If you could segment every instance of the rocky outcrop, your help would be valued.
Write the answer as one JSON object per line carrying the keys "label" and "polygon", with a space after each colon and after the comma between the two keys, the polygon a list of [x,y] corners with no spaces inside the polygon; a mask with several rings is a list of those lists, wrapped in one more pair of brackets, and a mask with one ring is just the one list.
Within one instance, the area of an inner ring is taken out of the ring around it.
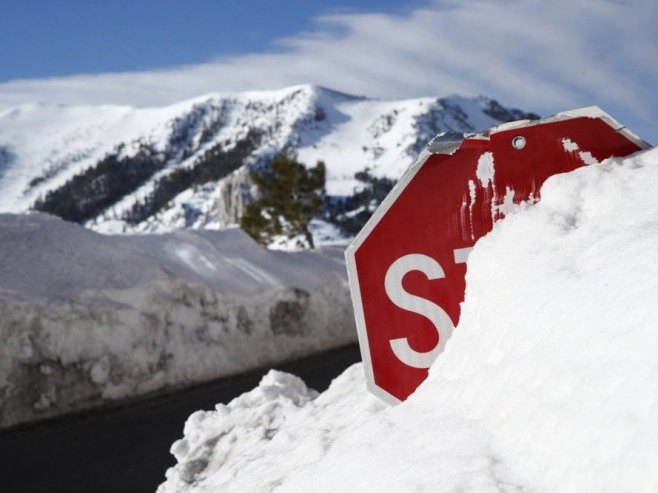
{"label": "rocky outcrop", "polygon": [[249,178],[249,166],[244,166],[222,180],[220,184],[218,197],[213,212],[214,219],[223,225],[238,224],[243,213],[246,202],[252,195],[252,189],[253,185]]}

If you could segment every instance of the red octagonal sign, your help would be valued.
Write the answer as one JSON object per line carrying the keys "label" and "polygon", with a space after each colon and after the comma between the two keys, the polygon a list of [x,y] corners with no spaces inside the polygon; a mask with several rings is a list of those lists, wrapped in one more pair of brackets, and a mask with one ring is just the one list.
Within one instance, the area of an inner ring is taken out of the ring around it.
{"label": "red octagonal sign", "polygon": [[406,399],[427,376],[429,368],[445,346],[459,320],[460,304],[464,297],[467,255],[476,241],[491,230],[495,221],[501,219],[513,204],[538,201],[541,186],[549,176],[600,162],[606,158],[626,156],[649,146],[596,106],[562,113],[540,121],[522,121],[503,124],[481,135],[441,134],[430,143],[383,202],[346,252],[349,277],[363,361],[370,390],[388,402],[394,403]]}

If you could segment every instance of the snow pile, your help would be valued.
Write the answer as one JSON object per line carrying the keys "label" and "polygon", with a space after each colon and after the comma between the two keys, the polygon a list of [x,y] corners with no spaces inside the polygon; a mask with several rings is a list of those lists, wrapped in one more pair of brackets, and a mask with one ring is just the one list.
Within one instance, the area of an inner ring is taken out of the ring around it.
{"label": "snow pile", "polygon": [[341,247],[329,247],[307,252],[291,253],[266,251],[238,228],[219,231],[184,231],[160,235],[120,236],[102,235],[43,214],[0,216],[0,427],[64,413],[118,399],[235,374],[353,342],[356,338]]}
{"label": "snow pile", "polygon": [[354,365],[335,380],[327,391],[319,395],[296,376],[273,370],[264,377],[257,388],[232,401],[228,406],[219,404],[213,412],[198,411],[189,418],[185,426],[185,438],[174,443],[171,450],[180,464],[166,473],[170,481],[159,488],[158,493],[187,491],[269,491],[283,484],[289,469],[311,466],[321,460],[339,437],[353,433],[370,417],[381,412],[387,406],[365,390],[361,365]]}
{"label": "snow pile", "polygon": [[658,490],[658,303],[658,200],[658,148],[621,160],[612,160],[549,179],[542,189],[542,202],[530,207],[518,207],[477,244],[469,258],[466,297],[459,326],[425,382],[406,402],[389,409],[365,393],[361,367],[353,367],[316,399],[294,378],[272,373],[257,389],[212,412],[194,414],[186,424],[184,438],[171,448],[180,463],[169,471],[158,493],[222,491],[509,491],[633,492]]}

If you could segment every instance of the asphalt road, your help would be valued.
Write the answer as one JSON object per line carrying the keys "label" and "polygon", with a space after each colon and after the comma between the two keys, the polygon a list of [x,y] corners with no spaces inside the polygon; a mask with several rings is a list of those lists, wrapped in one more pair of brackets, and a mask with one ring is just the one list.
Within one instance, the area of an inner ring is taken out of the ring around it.
{"label": "asphalt road", "polygon": [[[213,409],[216,403],[227,403],[235,397],[255,387],[266,370],[220,380],[160,396],[137,400],[108,408],[86,412],[36,424],[13,429],[0,434],[0,492],[5,493],[105,493],[130,493],[153,492],[164,479],[164,472],[176,462],[169,452],[170,445],[182,435],[184,422],[191,413],[200,409]],[[318,390],[325,390],[331,381],[347,367],[361,359],[357,345],[351,345],[276,367],[299,376],[310,386]]]}

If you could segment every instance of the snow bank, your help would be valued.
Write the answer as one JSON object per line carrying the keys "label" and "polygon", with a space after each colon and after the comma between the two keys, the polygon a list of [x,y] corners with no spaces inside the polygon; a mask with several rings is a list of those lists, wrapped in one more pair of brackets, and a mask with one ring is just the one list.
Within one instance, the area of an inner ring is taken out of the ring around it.
{"label": "snow bank", "polygon": [[158,493],[224,491],[475,491],[646,492],[658,490],[658,273],[658,148],[621,160],[613,160],[550,179],[542,189],[542,201],[533,207],[518,207],[475,247],[469,259],[466,294],[461,322],[424,384],[406,402],[388,409],[366,393],[361,367],[353,366],[316,399],[295,377],[271,373],[257,389],[214,411],[195,413],[186,424],[184,438],[171,447],[179,464],[170,470]]}
{"label": "snow bank", "polygon": [[[193,491],[269,491],[282,483],[290,472],[286,469],[312,465],[322,459],[326,452],[339,437],[352,432],[371,416],[384,408],[385,404],[368,394],[364,388],[361,365],[354,365],[335,380],[327,391],[319,396],[296,376],[273,370],[265,376],[258,387],[231,402],[228,406],[221,404],[212,412],[198,411],[191,416],[185,426],[185,438],[174,443],[172,451],[180,464],[168,472],[169,484],[161,486],[158,492],[185,491],[193,484]],[[202,484],[195,484],[208,473]]]}
{"label": "snow bank", "polygon": [[0,427],[59,414],[126,397],[212,379],[257,368],[353,342],[356,338],[341,247],[328,247],[311,252],[288,253],[267,251],[238,229],[219,231],[184,231],[161,235],[123,236],[102,235],[43,214],[0,216]]}

